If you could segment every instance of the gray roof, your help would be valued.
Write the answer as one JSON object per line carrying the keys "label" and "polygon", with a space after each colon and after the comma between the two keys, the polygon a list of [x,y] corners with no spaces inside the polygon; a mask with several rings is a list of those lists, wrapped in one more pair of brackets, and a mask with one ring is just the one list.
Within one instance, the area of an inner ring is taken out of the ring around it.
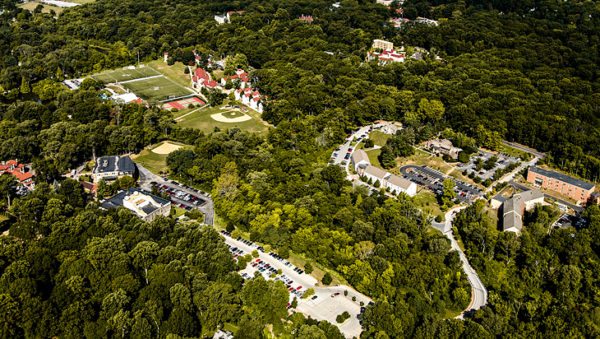
{"label": "gray roof", "polygon": [[116,171],[124,173],[135,173],[135,165],[129,156],[125,156],[121,157],[117,156],[104,156],[98,158],[95,165],[93,172],[96,173],[117,172]]}
{"label": "gray roof", "polygon": [[537,189],[532,189],[518,194],[523,200],[524,203],[533,200],[541,198],[545,197],[544,196],[543,192]]}
{"label": "gray roof", "polygon": [[522,217],[518,214],[513,211],[504,214],[503,221],[503,230],[506,231],[513,228],[519,230],[517,231],[521,231],[523,226],[522,219]]}
{"label": "gray roof", "polygon": [[370,163],[370,161],[367,154],[364,150],[360,149],[359,149],[352,154],[352,161],[355,165],[356,164],[362,161],[367,161],[365,162]]}
{"label": "gray roof", "polygon": [[[116,195],[101,202],[101,207],[105,209],[114,209],[123,206],[123,201],[125,197],[132,194],[136,191],[150,196],[157,202],[163,205],[170,203],[170,201],[154,195],[147,191],[143,190],[139,188],[130,188],[129,190],[123,191],[118,192]],[[149,205],[141,209],[145,212],[149,214],[157,208],[153,206]],[[150,208],[147,211],[147,207],[152,207]]]}
{"label": "gray roof", "polygon": [[525,207],[526,202],[544,197],[543,193],[539,190],[535,189],[534,190],[530,190],[513,195],[510,199],[505,200],[503,206],[503,228],[505,231],[512,228],[515,228],[520,231],[523,226],[522,217]]}
{"label": "gray roof", "polygon": [[367,174],[369,174],[378,178],[381,180],[382,180],[386,177],[387,173],[387,172],[377,167],[370,165],[368,165],[365,170],[364,172]]}
{"label": "gray roof", "polygon": [[583,181],[564,174],[553,171],[547,170],[537,167],[529,167],[529,171],[551,178],[559,180],[578,187],[588,190],[593,189],[594,185],[588,182]]}
{"label": "gray roof", "polygon": [[394,175],[392,175],[386,180],[390,183],[406,190],[411,186],[412,182],[408,180],[401,177]]}

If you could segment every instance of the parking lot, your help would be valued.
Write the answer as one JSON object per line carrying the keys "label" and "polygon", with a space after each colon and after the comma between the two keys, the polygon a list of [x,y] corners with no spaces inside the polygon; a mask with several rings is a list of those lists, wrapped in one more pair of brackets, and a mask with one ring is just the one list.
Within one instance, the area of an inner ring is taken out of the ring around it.
{"label": "parking lot", "polygon": [[[448,177],[437,171],[425,166],[408,165],[400,168],[400,171],[404,178],[412,181],[419,185],[427,187],[437,195],[443,194],[443,180]],[[462,202],[470,201],[479,197],[483,194],[481,190],[474,186],[453,178],[450,178],[456,183],[455,190],[457,194],[457,198]]]}
{"label": "parking lot", "polygon": [[199,209],[205,215],[204,224],[212,224],[214,216],[213,217],[212,203],[209,194],[173,181],[165,180],[161,182],[152,182],[151,186],[159,191],[168,195],[174,207],[175,206],[184,209],[187,211],[194,209]]}
{"label": "parking lot", "polygon": [[[473,154],[470,159],[469,163],[465,164],[461,164],[456,167],[462,172],[466,171],[467,176],[471,173],[478,177],[483,181],[488,179],[492,180],[495,172],[500,169],[504,169],[511,164],[520,162],[520,159],[500,153],[496,154],[480,150],[477,154]],[[482,162],[484,163],[494,156],[498,157],[495,166],[488,170],[484,168],[477,169],[477,162]]]}
{"label": "parking lot", "polygon": [[[290,312],[299,312],[318,320],[325,320],[337,326],[347,338],[358,337],[362,331],[358,316],[361,312],[361,301],[366,307],[372,300],[347,286],[322,287],[316,286],[318,282],[315,278],[273,253],[266,253],[259,245],[244,239],[233,239],[227,231],[221,232],[234,258],[252,253],[255,249],[259,253],[259,257],[252,260],[240,273],[244,279],[252,279],[257,271],[266,279],[283,281],[290,293],[289,300]],[[352,317],[341,324],[336,323],[336,317],[346,310]],[[315,291],[314,295],[302,300],[302,297],[310,287]],[[290,307],[295,296],[299,305],[295,310]],[[348,291],[348,295],[344,296],[344,291]],[[351,300],[354,295],[356,301]]]}

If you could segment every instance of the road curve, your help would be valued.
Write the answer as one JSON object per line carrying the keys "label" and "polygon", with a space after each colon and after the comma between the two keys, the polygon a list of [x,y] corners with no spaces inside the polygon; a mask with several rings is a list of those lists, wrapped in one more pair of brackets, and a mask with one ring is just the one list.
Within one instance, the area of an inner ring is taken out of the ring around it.
{"label": "road curve", "polygon": [[458,243],[453,234],[452,225],[452,220],[454,219],[455,213],[467,207],[468,206],[460,206],[449,210],[445,215],[445,222],[440,223],[432,222],[432,226],[442,232],[451,242],[451,249],[458,251],[460,260],[461,260],[463,269],[467,276],[469,283],[471,286],[471,301],[467,308],[456,318],[463,319],[465,314],[470,311],[479,309],[487,304],[488,293],[487,290],[481,281],[477,273],[470,264],[466,256],[459,246]]}

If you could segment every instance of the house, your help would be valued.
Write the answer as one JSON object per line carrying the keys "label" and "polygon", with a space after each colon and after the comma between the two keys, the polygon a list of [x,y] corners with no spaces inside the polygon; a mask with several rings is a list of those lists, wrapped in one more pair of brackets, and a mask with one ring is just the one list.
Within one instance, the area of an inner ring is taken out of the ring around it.
{"label": "house", "polygon": [[579,204],[583,203],[584,204],[589,200],[595,190],[595,185],[591,183],[580,180],[564,174],[549,170],[546,170],[535,166],[533,167],[529,167],[527,175],[527,181],[538,187],[559,193],[575,201]]}
{"label": "house", "polygon": [[218,87],[218,83],[212,79],[210,75],[207,71],[199,67],[194,70],[194,74],[192,76],[192,87],[198,90],[204,87],[210,89],[214,89]]}
{"label": "house", "polygon": [[222,87],[226,86],[227,82],[231,82],[232,83],[238,87],[243,89],[246,87],[250,86],[250,81],[249,74],[245,71],[242,69],[237,69],[235,74],[233,75],[222,78],[220,82]]}
{"label": "house", "polygon": [[405,193],[411,197],[416,195],[417,185],[410,181],[387,172],[384,170],[369,164],[363,167],[357,165],[359,175],[365,176],[367,180],[371,180],[372,183],[379,181],[381,187],[388,189],[393,194]]}
{"label": "house", "polygon": [[359,172],[359,169],[364,169],[368,165],[370,165],[370,161],[367,154],[364,150],[360,149],[353,152],[351,159],[352,165],[353,163],[354,168],[357,173]]}
{"label": "house", "polygon": [[529,211],[533,209],[535,205],[544,203],[544,196],[542,192],[536,189],[512,195],[514,196],[503,202],[503,230],[510,232],[520,233],[523,226],[522,218],[525,211]]}
{"label": "house", "polygon": [[391,42],[379,39],[374,39],[373,42],[372,49],[391,50],[395,49],[394,48],[394,44]]}
{"label": "house", "polygon": [[310,24],[312,24],[314,20],[313,16],[309,15],[301,15],[298,19],[303,22]]}
{"label": "house", "polygon": [[224,14],[226,15],[214,15],[214,19],[217,23],[218,24],[223,24],[228,23],[230,22],[230,18],[228,14]]}
{"label": "house", "polygon": [[35,188],[34,175],[29,166],[20,163],[16,160],[9,160],[5,162],[3,160],[0,164],[0,175],[5,174],[5,173],[14,176],[19,185],[23,186],[29,190],[33,190]]}
{"label": "house", "polygon": [[454,147],[451,141],[446,139],[438,139],[434,140],[426,141],[425,146],[428,150],[437,155],[446,155],[453,159],[458,159],[458,156],[462,149],[457,147]]}
{"label": "house", "polygon": [[97,158],[95,167],[92,172],[92,178],[95,184],[102,180],[113,180],[125,176],[135,176],[137,169],[135,164],[129,156],[105,156]]}
{"label": "house", "polygon": [[124,207],[135,213],[139,218],[147,222],[151,222],[160,216],[170,216],[171,205],[170,201],[151,194],[150,193],[138,188],[131,188],[126,191],[121,191],[111,198],[101,201],[101,207],[106,210]]}
{"label": "house", "polygon": [[234,91],[234,95],[236,100],[240,101],[241,103],[258,112],[261,113],[263,112],[263,105],[262,100],[263,98],[259,92],[259,91],[250,87],[247,87],[243,89],[241,88]]}

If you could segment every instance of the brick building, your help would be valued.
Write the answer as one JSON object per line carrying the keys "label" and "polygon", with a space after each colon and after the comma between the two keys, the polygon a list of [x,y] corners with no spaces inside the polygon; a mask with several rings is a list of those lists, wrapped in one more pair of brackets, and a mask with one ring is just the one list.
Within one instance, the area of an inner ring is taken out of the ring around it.
{"label": "brick building", "polygon": [[537,167],[529,167],[527,175],[527,181],[538,187],[559,193],[576,201],[584,204],[588,201],[595,189],[594,184],[580,180],[564,174],[553,171],[547,170]]}

